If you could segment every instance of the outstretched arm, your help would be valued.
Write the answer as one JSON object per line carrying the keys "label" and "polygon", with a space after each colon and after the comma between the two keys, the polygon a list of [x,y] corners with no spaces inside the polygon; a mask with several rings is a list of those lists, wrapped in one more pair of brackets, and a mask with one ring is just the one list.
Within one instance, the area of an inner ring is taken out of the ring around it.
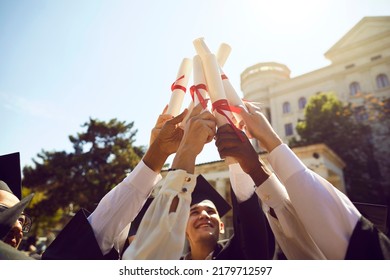
{"label": "outstretched arm", "polygon": [[243,126],[266,148],[269,153],[269,161],[274,171],[286,188],[292,204],[300,219],[310,235],[321,250],[327,259],[344,259],[349,241],[357,222],[361,215],[347,197],[327,181],[307,168],[291,150],[287,145],[283,144],[280,139],[258,107],[255,106],[250,103],[246,103],[248,111],[242,110],[241,115],[244,121]]}
{"label": "outstretched arm", "polygon": [[160,171],[169,155],[176,151],[183,135],[183,130],[178,126],[188,112],[185,109],[181,114],[176,117],[164,114],[160,115],[155,126],[152,131],[151,136],[151,143],[149,148],[143,158],[130,174],[119,184],[103,197],[96,209],[87,219],[91,225],[97,241],[103,254],[108,253],[114,246],[119,252],[122,248],[127,237],[131,221],[133,221],[136,216],[149,196],[153,188],[161,178]]}
{"label": "outstretched arm", "polygon": [[185,231],[190,209],[191,195],[196,183],[196,176],[194,175],[195,161],[196,157],[201,151],[204,145],[212,140],[215,133],[215,118],[210,112],[206,111],[200,113],[202,107],[195,107],[184,129],[183,139],[181,141],[172,164],[172,171],[169,171],[160,191],[147,210],[138,230],[137,235],[134,240],[123,255],[123,259],[179,259],[183,253],[185,238]]}

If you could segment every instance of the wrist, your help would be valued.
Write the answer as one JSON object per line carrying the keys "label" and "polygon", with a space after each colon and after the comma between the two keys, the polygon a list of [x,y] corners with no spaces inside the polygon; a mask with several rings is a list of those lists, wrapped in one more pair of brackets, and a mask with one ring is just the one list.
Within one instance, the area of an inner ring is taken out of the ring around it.
{"label": "wrist", "polygon": [[262,184],[270,177],[272,173],[268,170],[268,168],[261,164],[255,169],[252,169],[248,174],[252,179],[254,182],[256,186],[260,186]]}
{"label": "wrist", "polygon": [[284,143],[283,142],[278,135],[275,135],[266,141],[264,141],[264,146],[268,152],[268,153],[273,152],[271,151],[280,145]]}
{"label": "wrist", "polygon": [[158,144],[157,146],[156,143],[153,143],[146,152],[143,158],[144,163],[151,169],[156,172],[159,173],[164,165],[164,164],[167,159],[169,155],[170,154],[165,153],[162,149],[158,148]]}
{"label": "wrist", "polygon": [[176,154],[171,167],[173,169],[180,169],[185,170],[189,173],[193,174],[194,172],[195,166],[195,162],[197,154],[192,151],[192,149],[184,147],[179,147],[179,148]]}

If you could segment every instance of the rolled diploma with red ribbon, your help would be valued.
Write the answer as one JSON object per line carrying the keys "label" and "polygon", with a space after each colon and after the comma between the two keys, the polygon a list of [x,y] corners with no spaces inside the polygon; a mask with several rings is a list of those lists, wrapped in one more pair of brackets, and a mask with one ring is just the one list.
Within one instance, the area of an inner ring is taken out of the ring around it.
{"label": "rolled diploma with red ribbon", "polygon": [[[215,55],[211,53],[200,55],[202,60],[204,73],[206,78],[209,95],[211,100],[213,104],[220,100],[226,100],[225,92],[221,78],[221,74],[219,70],[219,66],[216,59]],[[214,114],[217,120],[218,127],[228,123],[227,117],[232,119],[232,113],[224,110],[225,116],[214,110]]]}
{"label": "rolled diploma with red ribbon", "polygon": [[203,70],[203,66],[201,58],[199,55],[195,55],[193,59],[193,67],[194,91],[195,89],[193,101],[194,102],[194,106],[198,105],[200,103],[204,103],[202,104],[207,105],[206,100],[210,98],[207,89],[205,76]]}
{"label": "rolled diploma with red ribbon", "polygon": [[[203,108],[208,108],[211,112],[211,107],[209,102],[207,102],[210,98],[207,91],[206,80],[204,74],[202,61],[200,55],[195,55],[193,59],[193,78],[194,84],[191,88],[191,94],[193,98],[188,107],[188,113],[181,124],[185,124],[187,121],[193,108],[199,104],[202,103]],[[216,57],[217,61],[220,66],[223,66],[226,61],[231,49],[229,45],[223,43],[219,48],[218,53],[217,51]]]}
{"label": "rolled diploma with red ribbon", "polygon": [[[238,95],[227,76],[224,73],[223,69],[222,69],[225,63],[227,58],[230,54],[231,50],[231,48],[228,44],[224,43],[223,42],[220,46],[216,55],[218,63],[220,67],[219,71],[220,70],[226,97],[229,103],[229,105],[237,107],[237,106],[242,105],[245,110],[246,110],[246,108],[242,100]],[[241,122],[242,118],[238,113],[232,112],[237,122]]]}
{"label": "rolled diploma with red ribbon", "polygon": [[[192,99],[188,107],[188,112],[181,124],[183,128],[190,115],[193,108],[200,103],[203,103],[203,108],[207,108],[207,104],[208,104],[207,100],[210,99],[207,91],[206,82],[203,71],[203,67],[201,59],[199,55],[195,55],[193,59],[193,77],[194,85],[190,89]],[[209,109],[211,112],[211,107]]]}
{"label": "rolled diploma with red ribbon", "polygon": [[188,81],[191,74],[192,68],[192,60],[188,58],[184,58],[180,66],[177,76],[176,80],[172,86],[172,92],[170,100],[166,114],[169,114],[173,116],[177,116],[180,112],[184,98]]}
{"label": "rolled diploma with red ribbon", "polygon": [[[244,104],[242,100],[238,95],[227,76],[224,74],[222,68],[220,69],[222,76],[222,81],[225,92],[226,98],[228,99],[229,105],[236,107],[240,105],[242,105],[244,110],[246,110],[246,106]],[[238,124],[242,119],[242,117],[237,113],[233,111],[234,112],[232,112]]]}

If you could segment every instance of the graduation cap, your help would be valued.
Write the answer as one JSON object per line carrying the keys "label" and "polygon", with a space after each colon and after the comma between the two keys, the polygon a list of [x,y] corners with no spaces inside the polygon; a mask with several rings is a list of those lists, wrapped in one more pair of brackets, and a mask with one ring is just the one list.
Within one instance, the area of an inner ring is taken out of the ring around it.
{"label": "graduation cap", "polygon": [[19,152],[13,153],[0,156],[0,180],[6,183],[4,184],[0,184],[0,190],[4,190],[12,193],[21,200],[21,187],[22,189],[21,180],[20,156]]}
{"label": "graduation cap", "polygon": [[148,208],[152,202],[154,198],[153,197],[149,197],[146,201],[142,208],[136,217],[131,223],[131,225],[129,231],[128,236],[132,236],[137,234],[136,233],[138,229],[142,219],[146,212]]}
{"label": "graduation cap", "polygon": [[222,217],[232,208],[229,204],[216,190],[202,175],[198,175],[197,180],[197,182],[194,190],[192,194],[192,197],[191,206],[195,204],[199,203],[205,200],[210,200],[215,206],[217,210],[220,217]]}
{"label": "graduation cap", "polygon": [[0,212],[0,237],[1,241],[4,237],[6,237],[8,233],[11,229],[16,221],[30,202],[34,194],[30,194],[19,202],[13,206]]}
{"label": "graduation cap", "polygon": [[374,204],[358,202],[352,202],[355,206],[363,216],[369,220],[380,230],[384,233],[387,233],[387,223],[388,209],[386,205]]}

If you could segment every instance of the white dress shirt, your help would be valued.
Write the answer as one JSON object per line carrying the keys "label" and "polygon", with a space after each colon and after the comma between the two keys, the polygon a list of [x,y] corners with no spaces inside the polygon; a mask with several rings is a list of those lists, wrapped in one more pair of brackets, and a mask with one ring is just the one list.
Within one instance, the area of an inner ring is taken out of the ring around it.
{"label": "white dress shirt", "polygon": [[[285,188],[273,173],[268,179],[255,189],[253,179],[242,170],[239,164],[229,165],[229,174],[231,181],[232,187],[239,201],[251,196],[255,192],[262,201],[263,210],[268,220],[276,240],[285,255],[287,259],[303,260],[312,259],[323,259],[325,258],[321,251],[309,235],[291,204],[289,197]],[[270,208],[273,208],[278,219],[277,219],[270,214]]]}
{"label": "white dress shirt", "polygon": [[[292,205],[305,228],[326,258],[334,260],[344,259],[352,233],[361,215],[360,213],[348,198],[348,197],[323,178],[307,168],[285,143],[275,148],[269,155],[268,160],[276,174],[284,185],[286,189]],[[271,197],[272,193],[264,193],[263,195]]]}
{"label": "white dress shirt", "polygon": [[104,196],[94,211],[88,218],[88,220],[92,228],[103,255],[108,254],[113,247],[119,251],[122,249],[128,235],[130,224],[135,218],[149,196],[153,188],[157,183],[162,178],[160,174],[153,171],[141,160],[131,173],[120,183]]}
{"label": "white dress shirt", "polygon": [[[161,189],[147,210],[142,220],[134,240],[124,252],[122,259],[151,260],[178,260],[182,255],[185,243],[185,233],[190,210],[191,196],[196,184],[197,175],[189,174],[183,170],[177,170],[168,172]],[[168,213],[173,200],[177,196],[179,200],[176,211]]]}

